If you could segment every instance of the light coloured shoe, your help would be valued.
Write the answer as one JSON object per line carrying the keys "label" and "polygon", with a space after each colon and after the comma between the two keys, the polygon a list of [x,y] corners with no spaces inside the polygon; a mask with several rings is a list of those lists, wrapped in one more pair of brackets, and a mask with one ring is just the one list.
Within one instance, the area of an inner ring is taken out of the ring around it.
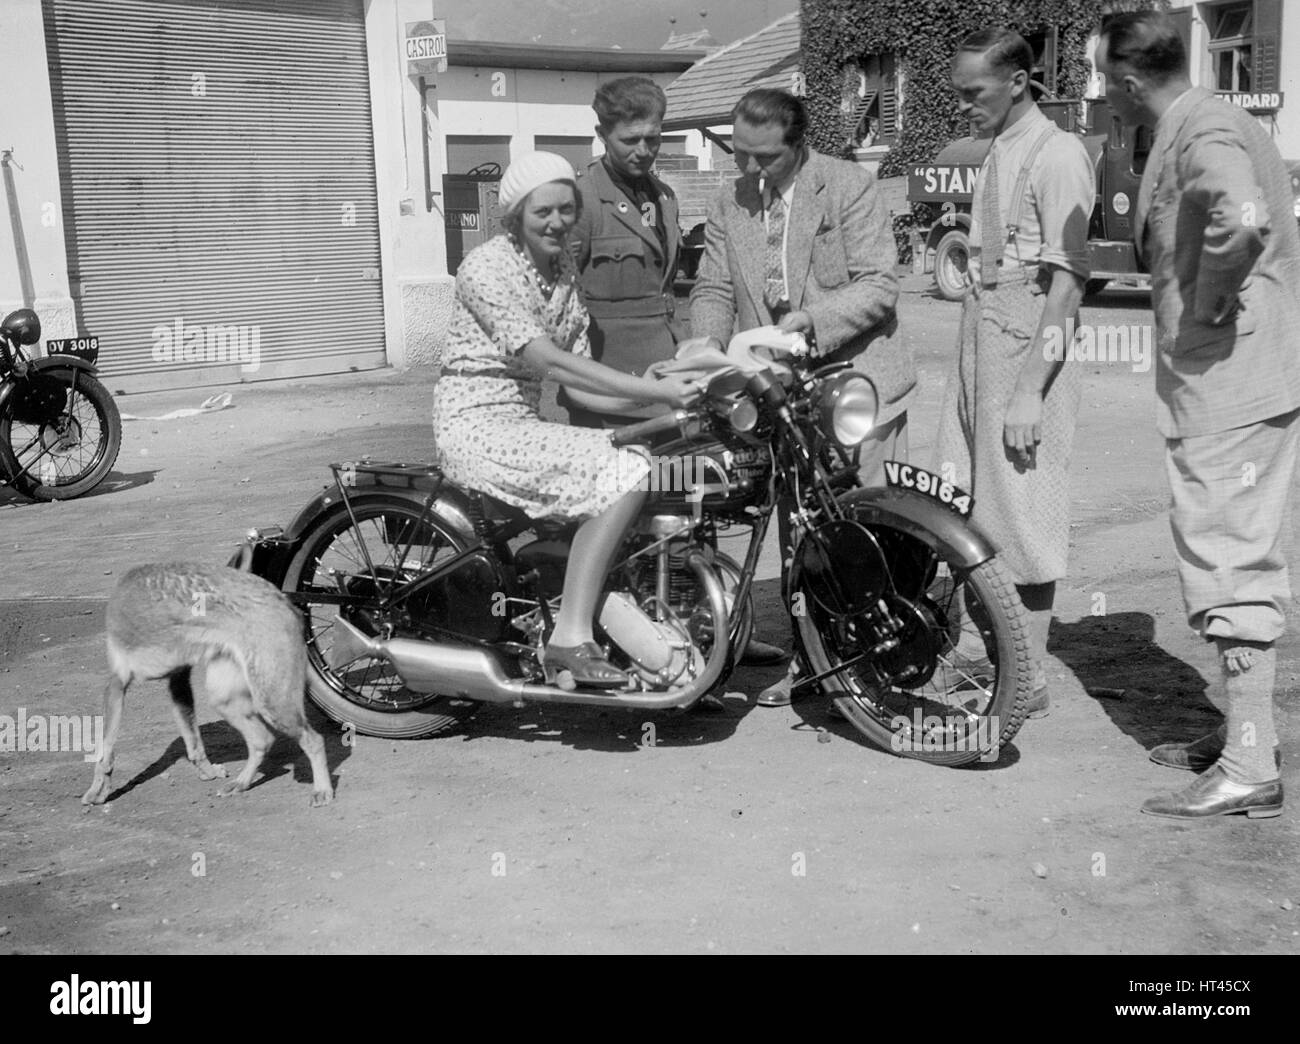
{"label": "light coloured shoe", "polygon": [[794,685],[794,674],[788,670],[781,680],[767,687],[760,692],[757,698],[757,705],[765,707],[778,707],[789,706],[792,702],[792,692]]}
{"label": "light coloured shoe", "polygon": [[565,685],[559,679],[561,672],[568,672],[575,687],[583,688],[620,688],[628,682],[627,674],[610,664],[600,646],[593,642],[587,642],[574,647],[547,646],[541,659],[546,683]]}

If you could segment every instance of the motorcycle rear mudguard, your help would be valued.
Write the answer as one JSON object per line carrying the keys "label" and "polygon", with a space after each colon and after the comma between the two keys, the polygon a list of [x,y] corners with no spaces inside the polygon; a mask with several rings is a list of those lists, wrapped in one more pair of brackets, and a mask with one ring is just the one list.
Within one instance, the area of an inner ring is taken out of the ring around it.
{"label": "motorcycle rear mudguard", "polygon": [[[432,509],[473,543],[477,539],[467,494],[446,480],[416,473],[395,484],[392,476],[358,470],[348,475],[348,499],[354,506],[371,500],[404,501],[422,509],[431,492],[436,494]],[[342,502],[338,487],[332,484],[326,486],[301,509],[286,529],[252,530],[228,563],[232,567],[250,572],[280,586],[303,533],[325,513],[336,509]]]}
{"label": "motorcycle rear mudguard", "polygon": [[[899,530],[942,552],[955,564],[969,569],[994,557],[997,549],[973,525],[950,509],[913,490],[882,486],[851,489],[838,498],[848,517],[869,527],[877,524]],[[786,603],[790,606],[795,592],[800,590],[799,564],[801,556],[797,548],[787,579]]]}

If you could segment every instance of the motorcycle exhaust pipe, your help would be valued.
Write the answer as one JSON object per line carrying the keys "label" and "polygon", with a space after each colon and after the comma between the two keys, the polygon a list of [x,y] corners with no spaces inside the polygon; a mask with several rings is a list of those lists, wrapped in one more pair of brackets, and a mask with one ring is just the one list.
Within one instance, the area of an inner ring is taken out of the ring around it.
{"label": "motorcycle exhaust pipe", "polygon": [[334,642],[325,660],[336,671],[367,655],[390,663],[408,688],[416,692],[441,694],[449,697],[496,703],[547,702],[659,710],[689,707],[708,691],[720,676],[728,657],[729,643],[725,598],[721,585],[702,554],[693,550],[687,560],[703,583],[715,620],[723,621],[703,670],[694,682],[674,692],[645,692],[581,690],[565,691],[506,675],[500,660],[490,650],[402,638],[376,639],[366,635],[340,616],[334,622]]}

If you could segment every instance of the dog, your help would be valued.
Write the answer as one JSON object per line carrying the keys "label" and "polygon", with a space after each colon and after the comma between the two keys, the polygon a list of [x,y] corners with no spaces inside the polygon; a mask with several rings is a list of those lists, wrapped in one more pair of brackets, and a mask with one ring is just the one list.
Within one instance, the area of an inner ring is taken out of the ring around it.
{"label": "dog", "polygon": [[106,635],[110,677],[104,693],[105,730],[91,786],[82,797],[83,805],[102,804],[108,795],[126,691],[135,679],[168,679],[174,714],[190,760],[203,780],[227,777],[226,769],[209,762],[196,725],[192,681],[198,683],[215,709],[245,737],[249,759],[236,780],[221,789],[222,795],[244,792],[250,785],[274,739],[269,726],[295,739],[310,761],[313,780],[312,807],[328,804],[334,798],[322,737],[308,724],[304,709],[306,661],[302,619],[287,598],[270,582],[235,569],[185,562],[141,565],[124,574],[111,594],[106,613]]}

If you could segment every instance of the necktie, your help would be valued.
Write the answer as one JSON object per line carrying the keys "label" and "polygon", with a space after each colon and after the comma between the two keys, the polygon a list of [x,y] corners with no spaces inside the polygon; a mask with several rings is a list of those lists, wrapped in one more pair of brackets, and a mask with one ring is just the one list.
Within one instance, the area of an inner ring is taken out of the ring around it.
{"label": "necktie", "polygon": [[767,212],[766,251],[766,271],[764,299],[769,311],[776,312],[786,301],[787,296],[784,272],[783,241],[786,210],[782,196],[773,189]]}
{"label": "necktie", "polygon": [[1001,216],[996,158],[990,148],[990,157],[985,180],[980,214],[981,226],[981,253],[980,268],[982,285],[986,287],[996,286],[998,281],[997,263],[1002,259],[1006,233]]}

